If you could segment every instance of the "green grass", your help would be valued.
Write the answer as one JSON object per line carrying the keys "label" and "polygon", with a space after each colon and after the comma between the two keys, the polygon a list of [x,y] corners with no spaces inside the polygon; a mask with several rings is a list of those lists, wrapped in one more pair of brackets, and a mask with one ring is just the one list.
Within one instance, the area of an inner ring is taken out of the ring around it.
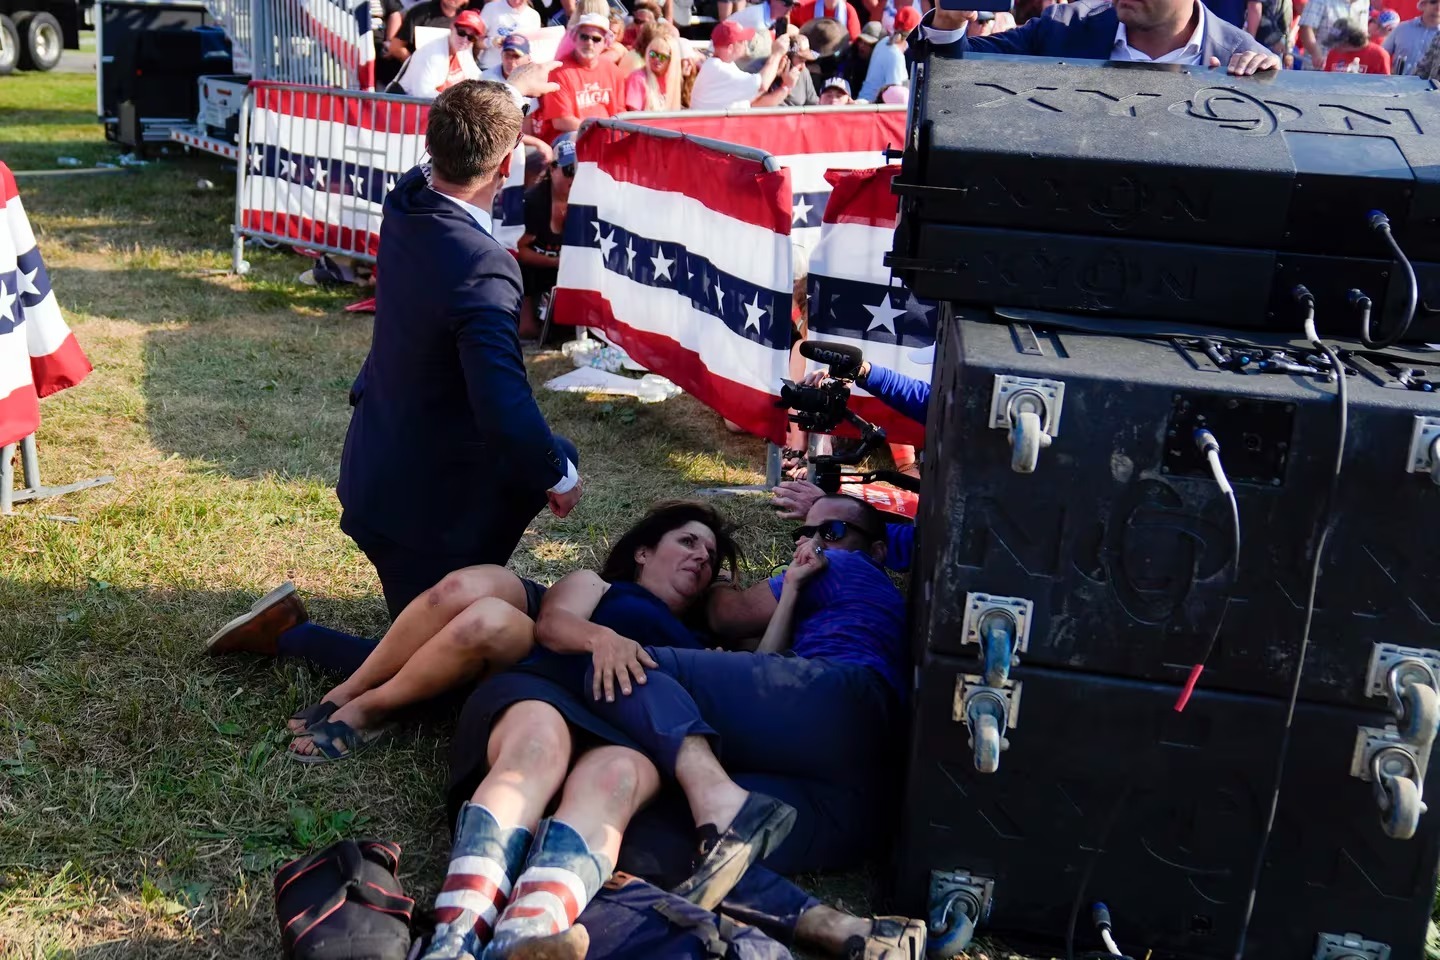
{"label": "green grass", "polygon": [[[21,179],[21,190],[62,306],[97,370],[84,384],[46,401],[40,438],[45,475],[51,483],[113,473],[115,484],[58,500],[24,506],[0,524],[0,955],[7,957],[270,957],[276,950],[269,880],[277,863],[345,835],[376,835],[402,843],[404,882],[422,900],[435,891],[447,850],[441,807],[448,730],[430,725],[344,764],[309,769],[284,760],[283,718],[325,690],[324,678],[294,664],[209,660],[198,652],[202,638],[280,580],[296,580],[317,620],[356,632],[378,632],[386,622],[372,568],[340,532],[333,488],[346,422],[348,385],[369,344],[369,319],[339,310],[354,294],[319,291],[294,282],[303,260],[255,248],[245,280],[228,275],[230,191],[194,189],[201,176],[225,184],[218,159],[177,157],[125,174]],[[541,392],[544,412],[587,453],[587,497],[572,520],[538,517],[514,557],[515,568],[547,582],[594,559],[651,501],[709,485],[759,482],[761,444],[725,433],[715,416],[685,397],[654,407]],[[90,77],[24,73],[0,80],[0,157],[17,170],[52,168],[57,154],[99,159],[113,155],[92,115]],[[753,569],[764,570],[783,555],[775,524],[760,501],[733,500],[725,508],[745,523],[744,539]],[[863,907],[871,886],[859,876],[824,888],[832,899]],[[554,355],[531,358],[537,382],[568,367]]]}

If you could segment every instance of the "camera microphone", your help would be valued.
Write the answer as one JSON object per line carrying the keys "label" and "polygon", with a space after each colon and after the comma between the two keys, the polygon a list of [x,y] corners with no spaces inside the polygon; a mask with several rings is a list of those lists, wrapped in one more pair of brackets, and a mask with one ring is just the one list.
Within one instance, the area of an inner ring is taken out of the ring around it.
{"label": "camera microphone", "polygon": [[853,379],[863,362],[863,352],[858,348],[851,345],[837,342],[812,340],[805,340],[800,343],[799,349],[802,357],[833,367],[829,374],[838,379]]}

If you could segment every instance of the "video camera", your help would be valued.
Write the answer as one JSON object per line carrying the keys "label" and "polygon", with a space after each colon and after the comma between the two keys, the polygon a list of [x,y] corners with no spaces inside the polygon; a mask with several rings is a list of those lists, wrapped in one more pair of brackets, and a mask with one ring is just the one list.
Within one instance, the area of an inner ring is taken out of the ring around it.
{"label": "video camera", "polygon": [[862,350],[850,345],[825,341],[802,341],[799,351],[803,357],[829,366],[829,380],[819,386],[810,386],[782,379],[781,400],[777,405],[793,409],[790,420],[809,432],[832,433],[842,423],[849,423],[859,431],[862,442],[848,453],[811,456],[809,460],[815,471],[814,482],[827,493],[837,492],[844,482],[868,483],[880,480],[906,490],[919,491],[918,480],[894,471],[846,472],[841,468],[859,464],[867,455],[885,445],[888,438],[884,429],[863,419],[848,409],[850,386],[858,376],[864,361]]}
{"label": "video camera", "polygon": [[829,375],[832,379],[819,386],[813,386],[782,379],[781,396],[782,405],[793,410],[790,420],[809,432],[831,433],[843,422],[847,420],[850,384],[858,377],[864,354],[857,348],[845,344],[807,340],[800,343],[800,352],[803,357],[829,366]]}

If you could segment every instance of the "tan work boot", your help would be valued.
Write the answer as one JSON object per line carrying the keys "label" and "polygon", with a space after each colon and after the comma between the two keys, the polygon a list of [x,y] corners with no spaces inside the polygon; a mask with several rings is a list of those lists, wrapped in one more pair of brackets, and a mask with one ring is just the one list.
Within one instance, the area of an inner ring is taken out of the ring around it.
{"label": "tan work boot", "polygon": [[278,638],[286,631],[309,620],[308,614],[292,582],[286,582],[255,603],[247,613],[230,621],[206,642],[207,652],[212,655],[240,652],[274,656],[278,653]]}

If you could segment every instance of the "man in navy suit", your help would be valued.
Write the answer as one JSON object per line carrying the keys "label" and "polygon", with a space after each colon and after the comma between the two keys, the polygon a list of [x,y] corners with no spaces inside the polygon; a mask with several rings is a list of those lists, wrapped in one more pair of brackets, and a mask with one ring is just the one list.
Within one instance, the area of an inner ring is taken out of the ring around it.
{"label": "man in navy suit", "polygon": [[[517,261],[492,235],[491,212],[496,191],[505,182],[520,135],[525,97],[552,90],[549,64],[520,68],[509,84],[468,80],[444,91],[430,108],[427,131],[430,162],[403,175],[385,200],[377,269],[377,305],[371,350],[350,392],[354,411],[343,451],[338,493],[344,509],[340,525],[375,565],[392,619],[421,594],[461,567],[507,563],[527,525],[546,504],[557,517],[565,517],[582,497],[575,446],[551,432],[529,387],[516,329],[523,288]],[[292,586],[287,583],[221,630],[209,643],[210,653],[239,651],[302,656],[339,672],[351,673],[376,644],[311,624]],[[538,606],[539,588],[526,584],[528,606]]]}
{"label": "man in navy suit", "polygon": [[1225,66],[1232,75],[1248,75],[1280,67],[1280,60],[1248,34],[1209,11],[1200,0],[1081,0],[1049,7],[1044,14],[1015,29],[983,37],[966,37],[968,25],[976,19],[976,12],[936,9],[921,27],[925,41],[915,55],[922,56],[926,48],[940,56],[959,56],[966,52],[1012,54],[1083,59],[1180,64],[1209,67]]}

